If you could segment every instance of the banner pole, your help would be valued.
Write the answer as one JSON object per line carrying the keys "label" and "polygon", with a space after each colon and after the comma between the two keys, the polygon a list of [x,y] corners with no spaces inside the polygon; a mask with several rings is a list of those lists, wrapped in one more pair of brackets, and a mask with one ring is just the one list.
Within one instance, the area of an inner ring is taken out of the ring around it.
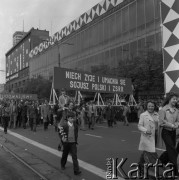
{"label": "banner pole", "polygon": [[52,84],[50,96],[49,104],[51,104],[51,102],[53,94],[53,81]]}
{"label": "banner pole", "polygon": [[97,94],[97,93],[96,91],[94,98],[93,102],[94,101],[95,102]]}

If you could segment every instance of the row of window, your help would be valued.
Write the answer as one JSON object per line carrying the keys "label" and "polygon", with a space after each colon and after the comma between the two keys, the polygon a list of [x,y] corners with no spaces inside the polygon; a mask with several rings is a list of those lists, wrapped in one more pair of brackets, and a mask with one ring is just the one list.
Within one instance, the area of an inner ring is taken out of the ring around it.
{"label": "row of window", "polygon": [[61,58],[68,57],[72,55],[82,53],[86,50],[94,48],[101,45],[103,46],[112,44],[113,43],[122,43],[128,40],[132,40],[134,38],[138,37],[156,30],[160,29],[160,17],[159,0],[137,0],[132,3],[124,8],[117,11],[111,15],[91,26],[87,28],[79,33],[68,39],[67,43],[74,44],[71,46],[61,46],[60,48],[62,49]]}
{"label": "row of window", "polygon": [[161,33],[157,33],[152,35],[151,35],[137,40],[129,43],[127,43],[121,46],[111,47],[104,51],[99,52],[94,55],[75,59],[72,57],[71,56],[70,60],[64,60],[63,62],[65,67],[70,68],[70,67],[73,68],[77,67],[77,68],[81,67],[84,70],[90,70],[85,68],[88,66],[92,65],[107,64],[112,67],[116,67],[117,66],[119,61],[124,60],[133,59],[137,56],[145,56],[146,53],[152,49],[158,51],[160,51],[162,47],[161,37]]}

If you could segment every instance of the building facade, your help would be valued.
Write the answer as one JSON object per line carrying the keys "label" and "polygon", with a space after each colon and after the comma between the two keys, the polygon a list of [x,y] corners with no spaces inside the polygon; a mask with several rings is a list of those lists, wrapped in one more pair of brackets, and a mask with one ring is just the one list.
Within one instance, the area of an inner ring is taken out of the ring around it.
{"label": "building facade", "polygon": [[150,49],[161,51],[162,46],[160,22],[160,0],[103,0],[88,11],[75,20],[51,37],[47,43],[42,43],[30,52],[30,77],[34,77],[41,75],[47,78],[53,75],[53,67],[59,65],[65,68],[75,69],[87,71],[91,71],[91,68],[95,66],[106,65],[112,68],[118,67],[119,61],[125,61],[129,59],[135,59],[136,56],[140,56]]}
{"label": "building facade", "polygon": [[29,52],[41,42],[48,38],[49,36],[49,31],[44,30],[40,30],[32,28],[29,32],[27,32],[25,36],[14,46],[6,53],[6,91],[11,92],[17,91],[18,92],[23,92],[23,88],[26,82],[28,81],[29,77]]}

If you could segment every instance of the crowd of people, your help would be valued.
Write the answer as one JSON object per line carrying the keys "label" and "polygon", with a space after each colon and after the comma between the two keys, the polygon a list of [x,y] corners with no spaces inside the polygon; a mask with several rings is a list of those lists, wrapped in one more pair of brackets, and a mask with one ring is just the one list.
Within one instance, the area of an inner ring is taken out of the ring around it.
{"label": "crowd of people", "polygon": [[[130,122],[134,121],[138,122],[138,127],[141,132],[141,138],[139,148],[143,152],[140,159],[140,164],[145,163],[145,153],[155,153],[156,144],[163,140],[166,147],[166,152],[161,156],[161,160],[166,163],[166,158],[175,165],[175,172],[178,176],[176,157],[177,159],[179,148],[179,144],[176,149],[176,130],[179,125],[179,100],[177,95],[170,95],[166,102],[162,107],[161,101],[158,105],[154,101],[140,102],[135,106],[130,106],[124,101],[121,106],[113,106],[111,100],[106,101],[106,106],[99,106],[93,101],[87,101],[89,102],[82,101],[79,105],[75,105],[75,102],[68,96],[66,94],[65,90],[62,90],[58,103],[50,105],[46,99],[40,103],[37,101],[11,100],[0,100],[0,123],[4,128],[4,133],[7,133],[7,128],[25,128],[23,129],[30,128],[34,132],[38,131],[38,125],[43,125],[43,130],[47,132],[49,124],[54,126],[54,130],[59,133],[59,142],[58,149],[63,151],[61,162],[61,168],[64,169],[69,152],[72,156],[74,167],[74,174],[78,175],[80,172],[77,157],[77,148],[76,146],[78,134],[78,128],[83,131],[88,130],[94,130],[96,123],[107,123],[108,128],[111,128],[117,125],[117,121],[122,121],[124,126],[129,126]],[[159,134],[162,139],[158,140]],[[160,134],[161,127],[163,128]]]}

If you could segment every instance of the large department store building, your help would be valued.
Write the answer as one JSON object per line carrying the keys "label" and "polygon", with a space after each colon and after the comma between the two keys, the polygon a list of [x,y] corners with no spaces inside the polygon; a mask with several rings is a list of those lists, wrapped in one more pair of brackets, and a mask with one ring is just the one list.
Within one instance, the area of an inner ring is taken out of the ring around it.
{"label": "large department store building", "polygon": [[153,49],[157,51],[161,51],[162,45],[161,38],[160,15],[160,0],[104,0],[83,14],[68,25],[58,32],[46,42],[42,43],[31,51],[29,55],[31,57],[29,63],[29,69],[30,77],[36,77],[40,75],[48,79],[52,78],[53,74],[53,68],[56,66],[87,71],[91,71],[91,66],[107,65],[111,68],[114,68],[118,66],[119,61],[122,61],[139,56],[147,49]]}

